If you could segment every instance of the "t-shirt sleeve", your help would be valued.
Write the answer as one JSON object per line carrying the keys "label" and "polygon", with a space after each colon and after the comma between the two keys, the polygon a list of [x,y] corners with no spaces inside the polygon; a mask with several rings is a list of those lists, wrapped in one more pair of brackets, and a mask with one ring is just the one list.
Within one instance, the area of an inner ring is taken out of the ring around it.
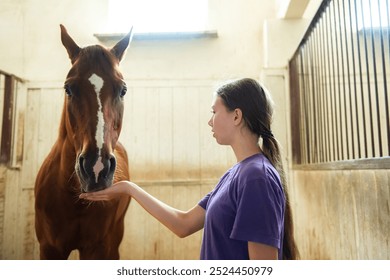
{"label": "t-shirt sleeve", "polygon": [[206,210],[206,207],[211,194],[211,192],[209,193],[199,201],[198,205],[202,207],[202,208]]}
{"label": "t-shirt sleeve", "polygon": [[285,200],[284,194],[279,182],[272,177],[259,178],[248,182],[242,186],[242,191],[239,193],[236,217],[234,223],[230,237],[234,239],[262,243],[280,249],[281,240],[283,239],[283,232]]}

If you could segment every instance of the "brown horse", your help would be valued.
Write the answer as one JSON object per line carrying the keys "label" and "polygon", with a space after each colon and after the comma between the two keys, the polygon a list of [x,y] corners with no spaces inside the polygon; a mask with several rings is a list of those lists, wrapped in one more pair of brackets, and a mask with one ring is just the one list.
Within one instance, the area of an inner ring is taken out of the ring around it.
{"label": "brown horse", "polygon": [[129,173],[127,153],[118,140],[121,130],[126,86],[122,75],[117,68],[131,40],[131,31],[110,50],[98,45],[79,48],[61,24],[61,40],[68,53],[72,65],[65,82],[65,100],[57,139],[39,171],[35,183],[35,225],[37,238],[40,243],[40,259],[67,259],[71,251],[77,249],[81,259],[119,259],[118,248],[122,240],[124,229],[124,217],[130,201],[126,198],[111,202],[99,203],[90,203],[78,199],[79,193],[97,191],[111,186],[114,181],[129,180]]}

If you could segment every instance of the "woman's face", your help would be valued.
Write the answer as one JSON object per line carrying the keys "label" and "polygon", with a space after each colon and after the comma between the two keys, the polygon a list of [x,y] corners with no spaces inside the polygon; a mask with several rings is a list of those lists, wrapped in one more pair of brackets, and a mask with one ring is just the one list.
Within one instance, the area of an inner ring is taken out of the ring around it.
{"label": "woman's face", "polygon": [[235,128],[234,121],[235,116],[234,111],[229,112],[224,104],[222,99],[217,95],[215,95],[212,105],[212,116],[207,124],[212,127],[213,137],[215,137],[217,142],[222,145],[230,145],[232,141],[232,137],[234,133],[233,133]]}

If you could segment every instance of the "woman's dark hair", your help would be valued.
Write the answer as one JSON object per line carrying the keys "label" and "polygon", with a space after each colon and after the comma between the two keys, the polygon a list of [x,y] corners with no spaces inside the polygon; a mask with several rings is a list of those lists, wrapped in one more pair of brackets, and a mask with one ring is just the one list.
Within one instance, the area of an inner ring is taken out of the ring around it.
{"label": "woman's dark hair", "polygon": [[241,109],[245,123],[252,132],[256,134],[259,138],[262,137],[262,146],[261,148],[263,153],[273,165],[279,173],[286,199],[286,203],[284,225],[283,259],[299,259],[299,253],[294,239],[292,211],[288,197],[287,185],[281,157],[279,143],[272,134],[271,126],[273,111],[273,101],[268,93],[255,79],[245,78],[230,82],[218,88],[216,92],[222,99],[225,105],[230,112],[236,109]]}

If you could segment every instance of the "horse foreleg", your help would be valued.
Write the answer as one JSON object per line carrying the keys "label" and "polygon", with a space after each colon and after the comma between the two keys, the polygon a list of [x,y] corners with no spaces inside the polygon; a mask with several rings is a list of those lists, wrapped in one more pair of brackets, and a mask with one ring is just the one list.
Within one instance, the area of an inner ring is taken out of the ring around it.
{"label": "horse foreleg", "polygon": [[80,257],[81,260],[118,260],[119,258],[119,251],[117,247],[108,246],[103,244],[96,244],[95,246],[86,248],[86,247],[79,249]]}
{"label": "horse foreleg", "polygon": [[53,246],[45,244],[41,244],[40,247],[40,259],[43,260],[65,260],[68,258],[71,251],[69,250],[61,250]]}

